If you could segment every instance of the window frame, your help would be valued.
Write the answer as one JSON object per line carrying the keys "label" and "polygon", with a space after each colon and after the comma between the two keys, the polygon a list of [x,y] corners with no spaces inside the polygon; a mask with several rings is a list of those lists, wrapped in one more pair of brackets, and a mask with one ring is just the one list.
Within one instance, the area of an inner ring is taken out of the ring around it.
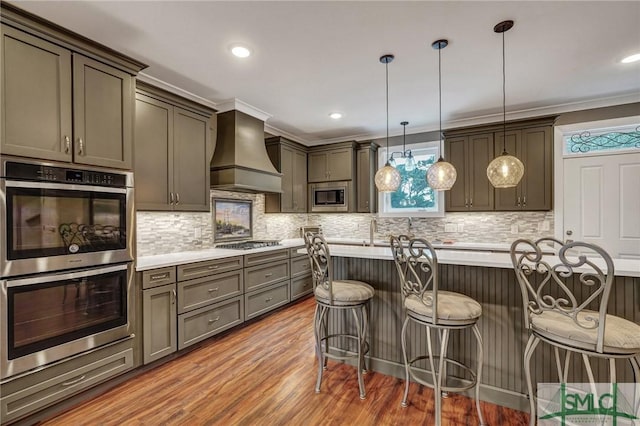
{"label": "window frame", "polygon": [[[437,208],[435,211],[413,210],[409,209],[405,212],[389,211],[385,210],[389,207],[391,193],[382,193],[378,192],[378,216],[383,217],[445,217],[445,204],[444,191],[436,191],[436,204]],[[440,155],[440,141],[429,141],[427,142],[419,142],[406,145],[406,149],[411,150],[414,154],[419,151],[426,150],[432,151],[437,161]],[[378,169],[384,166],[387,160],[387,151],[386,147],[380,147],[378,154]],[[389,146],[389,152],[399,152],[403,148],[396,146]]]}

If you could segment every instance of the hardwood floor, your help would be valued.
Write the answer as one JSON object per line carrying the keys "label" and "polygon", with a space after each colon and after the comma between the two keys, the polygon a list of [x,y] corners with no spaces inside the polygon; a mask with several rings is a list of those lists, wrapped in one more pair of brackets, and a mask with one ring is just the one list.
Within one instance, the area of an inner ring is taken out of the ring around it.
{"label": "hardwood floor", "polygon": [[[196,350],[147,372],[117,387],[94,399],[43,423],[47,425],[318,425],[432,425],[434,405],[432,389],[412,383],[410,389],[410,406],[404,409],[400,404],[404,387],[403,380],[373,372],[365,376],[367,399],[359,400],[356,373],[354,367],[330,361],[323,379],[321,393],[315,394],[316,364],[312,328],[314,299],[307,299],[224,336],[208,341]],[[458,394],[443,400],[443,425],[476,425],[478,421],[473,400]],[[482,402],[485,419],[491,425],[527,425],[528,414]]]}

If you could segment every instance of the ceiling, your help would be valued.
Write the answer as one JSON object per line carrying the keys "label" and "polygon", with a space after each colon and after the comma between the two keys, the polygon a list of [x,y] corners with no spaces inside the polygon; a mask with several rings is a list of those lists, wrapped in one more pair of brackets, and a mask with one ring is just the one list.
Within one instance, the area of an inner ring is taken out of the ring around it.
{"label": "ceiling", "polygon": [[[640,63],[620,64],[621,58],[640,51],[640,1],[613,2],[547,1],[535,2],[455,2],[380,2],[302,1],[298,2],[142,1],[12,1],[20,7],[149,64],[142,78],[175,87],[207,100],[211,105],[235,98],[271,115],[266,126],[270,133],[283,135],[308,145],[339,140],[379,137],[386,133],[385,106],[385,66],[378,61],[381,54],[394,53],[395,59],[389,66],[389,123],[391,135],[402,133],[401,121],[408,121],[407,133],[438,129],[438,53],[430,46],[437,38],[449,39],[449,46],[442,51],[442,116],[444,128],[502,119],[501,36],[493,32],[494,25],[505,19],[515,20],[514,28],[506,33],[506,105],[509,119],[640,101]],[[253,56],[242,60],[231,55],[228,48],[235,42],[243,42],[253,50]],[[341,120],[332,120],[328,115],[337,110],[345,115]]]}

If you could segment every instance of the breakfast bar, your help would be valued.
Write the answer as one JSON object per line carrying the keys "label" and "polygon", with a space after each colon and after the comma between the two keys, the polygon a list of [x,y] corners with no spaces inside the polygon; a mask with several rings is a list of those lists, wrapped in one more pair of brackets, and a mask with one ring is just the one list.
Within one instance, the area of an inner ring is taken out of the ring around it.
{"label": "breakfast bar", "polygon": [[[484,342],[484,363],[481,381],[481,399],[527,412],[526,384],[523,371],[523,353],[528,336],[524,323],[522,296],[514,273],[509,254],[442,249],[437,251],[439,267],[440,289],[462,293],[480,302],[483,310],[479,325]],[[330,244],[334,279],[349,279],[365,281],[375,288],[375,294],[369,310],[369,369],[404,378],[404,370],[400,340],[402,324],[404,318],[399,280],[390,249],[386,247],[367,247]],[[636,323],[640,323],[640,264],[636,261],[615,259],[615,276],[607,313],[625,318]],[[532,374],[538,382],[558,382],[553,351],[548,345],[539,345],[532,361]],[[469,329],[451,336],[448,356],[468,365],[475,363],[476,344]],[[569,382],[588,382],[579,357],[573,357],[572,362],[576,364],[569,375]],[[596,381],[608,381],[608,366],[600,360],[593,360],[592,364]],[[426,345],[425,330],[409,325],[409,339],[416,345]],[[618,360],[618,381],[633,382],[632,370],[628,364]],[[330,333],[338,333],[346,326],[340,316],[335,314],[330,321]],[[580,295],[579,282],[575,276],[568,284]],[[448,373],[453,381],[459,372],[452,367]],[[351,350],[346,346],[334,350]]]}

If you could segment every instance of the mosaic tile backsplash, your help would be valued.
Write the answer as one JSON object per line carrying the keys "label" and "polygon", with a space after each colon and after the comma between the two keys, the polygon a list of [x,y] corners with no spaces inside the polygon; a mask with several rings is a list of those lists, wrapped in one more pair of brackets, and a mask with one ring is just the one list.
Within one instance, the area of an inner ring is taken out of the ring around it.
{"label": "mosaic tile backsplash", "polygon": [[[510,243],[516,236],[530,238],[553,235],[554,231],[554,221],[553,212],[514,212],[448,213],[442,218],[417,218],[377,217],[377,230],[374,239],[386,239],[389,234],[409,233],[432,240],[437,239],[447,239],[466,242],[499,243]],[[206,249],[214,247],[213,234],[213,213],[181,212],[137,212],[137,255],[141,256]],[[299,237],[299,227],[305,225],[321,225],[326,236],[344,238],[369,239],[369,229],[371,218],[377,215],[365,214],[264,214],[264,196],[260,194],[248,194],[211,190],[211,197],[253,200],[253,239],[282,239]]]}

